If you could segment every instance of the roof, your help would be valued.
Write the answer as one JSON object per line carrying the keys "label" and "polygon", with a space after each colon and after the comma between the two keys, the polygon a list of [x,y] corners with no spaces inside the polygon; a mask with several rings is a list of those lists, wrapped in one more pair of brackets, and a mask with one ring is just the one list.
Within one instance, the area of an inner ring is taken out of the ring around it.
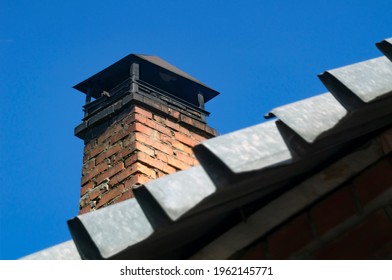
{"label": "roof", "polygon": [[[194,148],[194,152],[201,165],[154,180],[134,189],[135,198],[99,210],[78,216],[68,221],[69,228],[73,239],[64,250],[63,244],[59,249],[58,258],[62,258],[65,249],[78,255],[83,259],[150,259],[190,257],[189,252],[194,253],[217,237],[221,236],[244,217],[277,198],[284,198],[284,194],[288,189],[297,190],[308,187],[323,176],[313,175],[323,171],[330,163],[343,158],[374,137],[381,131],[392,126],[392,62],[387,59],[391,57],[390,39],[377,44],[387,57],[384,56],[322,73],[319,77],[329,91],[325,93],[271,110],[266,116],[277,118],[259,124],[205,141]],[[44,251],[28,257],[38,259],[45,258]]]}
{"label": "roof", "polygon": [[200,93],[204,96],[204,102],[207,102],[219,94],[217,91],[207,86],[195,78],[174,66],[157,56],[144,55],[138,54],[130,54],[85,80],[74,86],[74,88],[86,94],[89,93],[93,97],[97,99],[101,96],[102,91],[110,92],[115,87],[131,77],[130,70],[133,63],[139,63],[139,70],[140,80],[154,86],[197,106],[198,106],[197,94]]}

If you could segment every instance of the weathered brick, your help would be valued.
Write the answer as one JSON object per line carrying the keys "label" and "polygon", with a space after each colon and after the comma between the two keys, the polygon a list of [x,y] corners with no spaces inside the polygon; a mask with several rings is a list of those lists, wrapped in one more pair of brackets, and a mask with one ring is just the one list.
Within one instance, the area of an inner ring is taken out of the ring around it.
{"label": "weathered brick", "polygon": [[161,124],[165,124],[165,121],[166,119],[158,115],[154,114],[153,117],[153,119],[157,122]]}
{"label": "weathered brick", "polygon": [[96,158],[96,164],[100,164],[99,163],[104,161],[104,160],[109,158],[113,155],[118,152],[122,149],[120,145],[118,144],[115,145],[111,147],[106,151],[102,153],[98,156]]}
{"label": "weathered brick", "polygon": [[382,208],[372,214],[359,225],[345,233],[338,238],[327,244],[315,253],[314,257],[317,259],[370,259],[377,257],[377,253],[386,245],[392,243],[392,225],[389,219],[386,215]]}
{"label": "weathered brick", "polygon": [[95,177],[99,174],[109,169],[109,165],[105,162],[101,162],[92,169],[91,172],[83,176],[82,177],[82,183],[81,181],[82,186],[89,181]]}
{"label": "weathered brick", "polygon": [[138,106],[135,106],[134,111],[134,112],[142,115],[150,119],[154,118],[153,117],[153,114],[151,112],[144,109]]}
{"label": "weathered brick", "polygon": [[168,127],[177,131],[179,131],[180,127],[181,126],[177,123],[171,121],[167,119],[165,121],[165,125]]}
{"label": "weathered brick", "polygon": [[138,162],[135,163],[127,167],[127,172],[128,170],[129,174],[142,173],[146,175],[151,178],[155,179],[156,178],[156,174],[154,170],[153,170],[147,166]]}
{"label": "weathered brick", "polygon": [[[139,161],[154,168],[158,169],[166,173],[172,173],[176,172],[176,169],[170,166],[166,163],[161,161],[162,160],[155,159],[143,153],[137,153],[135,156],[135,158],[130,159],[129,163],[132,164],[133,164],[134,161]],[[126,167],[127,165],[127,160],[126,162]]]}
{"label": "weathered brick", "polygon": [[106,142],[110,137],[118,131],[121,130],[121,123],[116,123],[114,124],[113,124],[104,131],[97,139],[97,141],[98,145],[102,145],[102,143]]}
{"label": "weathered brick", "polygon": [[196,141],[200,143],[201,142],[206,140],[206,139],[205,137],[200,135],[196,133],[191,132],[191,135],[190,136]]}
{"label": "weathered brick", "polygon": [[173,140],[172,137],[168,136],[164,134],[159,134],[159,140],[163,142],[162,143],[169,145],[172,145]]}
{"label": "weathered brick", "polygon": [[172,146],[177,150],[184,152],[189,155],[192,155],[193,157],[193,152],[192,148],[191,148],[184,144],[176,140],[173,140],[172,142]]}
{"label": "weathered brick", "polygon": [[199,142],[191,138],[190,137],[178,132],[175,132],[175,136],[176,140],[177,140],[191,147],[193,147],[198,144],[199,144]]}
{"label": "weathered brick", "polygon": [[89,141],[85,144],[84,148],[84,152],[86,153],[90,151],[96,147],[96,143],[95,139],[93,139]]}
{"label": "weathered brick", "polygon": [[168,156],[168,164],[180,170],[185,170],[191,167],[191,165],[189,165],[171,156]]}
{"label": "weathered brick", "polygon": [[176,154],[177,159],[178,159],[187,164],[188,165],[192,166],[195,165],[196,161],[195,158],[192,157],[184,153],[178,152]]}
{"label": "weathered brick", "polygon": [[131,175],[127,169],[122,170],[122,171],[111,178],[109,183],[110,183],[111,186],[114,186],[118,184],[119,183],[124,183],[122,182],[126,180],[127,176],[128,177]]}
{"label": "weathered brick", "polygon": [[208,138],[210,138],[216,136],[217,136],[218,133],[217,132],[215,129],[207,125],[205,125],[205,131],[211,135],[212,136]]}
{"label": "weathered brick", "polygon": [[93,210],[92,209],[91,206],[87,204],[85,207],[81,208],[78,214],[81,215],[89,212]]}
{"label": "weathered brick", "polygon": [[151,179],[144,174],[134,174],[133,176],[129,178],[124,182],[125,188],[127,190],[133,189],[131,188],[136,185],[140,185],[145,183],[151,180]]}
{"label": "weathered brick", "polygon": [[141,143],[137,142],[133,145],[135,146],[135,150],[141,151],[151,156],[154,156],[155,155],[155,151],[152,149],[147,147]]}
{"label": "weathered brick", "polygon": [[294,253],[301,249],[307,244],[311,242],[313,238],[310,226],[308,222],[308,218],[306,213],[304,213],[283,225],[268,237],[268,246],[272,259],[287,259]]}
{"label": "weathered brick", "polygon": [[88,192],[90,190],[94,188],[95,184],[95,183],[91,181],[89,182],[82,187],[80,191],[80,196],[82,196]]}
{"label": "weathered brick", "polygon": [[88,159],[89,160],[102,152],[106,149],[106,145],[100,145],[96,147],[92,150],[84,154],[84,161],[85,163]]}
{"label": "weathered brick", "polygon": [[180,121],[204,131],[206,129],[206,125],[203,123],[187,116],[183,114],[181,114],[180,117]]}
{"label": "weathered brick", "polygon": [[153,132],[154,131],[150,128],[140,123],[136,122],[137,123],[133,123],[130,128],[133,131],[138,131],[143,133],[147,135],[151,135]]}
{"label": "weathered brick", "polygon": [[363,172],[353,180],[353,183],[356,188],[360,200],[363,206],[388,189],[392,188],[392,156],[387,156],[370,167]]}
{"label": "weathered brick", "polygon": [[124,185],[122,183],[115,188],[108,191],[107,193],[103,194],[96,207],[97,209],[109,202],[116,197],[121,195],[124,189]]}
{"label": "weathered brick", "polygon": [[161,152],[160,151],[156,151],[156,158],[164,162],[168,162],[168,155]]}
{"label": "weathered brick", "polygon": [[173,149],[168,145],[163,144],[158,142],[159,141],[154,141],[153,146],[156,149],[165,153],[169,155],[173,155]]}
{"label": "weathered brick", "polygon": [[121,202],[128,199],[134,198],[134,196],[131,190],[128,190],[123,193],[119,197],[115,198],[114,202],[117,203]]}
{"label": "weathered brick", "polygon": [[121,162],[110,168],[106,171],[95,178],[96,183],[98,184],[102,182],[107,178],[109,178],[109,179],[118,173],[122,170],[124,169],[124,164],[125,163]]}
{"label": "weathered brick", "polygon": [[180,114],[181,116],[180,112],[171,108],[168,108],[167,113],[172,117],[179,120],[180,118]]}
{"label": "weathered brick", "polygon": [[101,189],[103,188],[97,187],[96,187],[90,191],[88,195],[89,199],[92,200],[93,200],[98,197],[102,194],[104,190]]}
{"label": "weathered brick", "polygon": [[110,141],[111,139],[111,144],[114,144],[128,136],[131,133],[130,130],[129,130],[123,129],[125,130],[120,131],[117,133],[111,136]]}
{"label": "weathered brick", "polygon": [[155,141],[148,136],[139,132],[135,132],[135,139],[134,137],[135,141],[137,141],[143,143],[145,145],[149,146],[153,146],[153,145]]}
{"label": "weathered brick", "polygon": [[[135,140],[134,142],[130,141],[124,142],[124,147],[123,151],[120,152],[118,157],[116,160],[116,161],[124,158],[130,154],[135,151],[141,151],[151,156],[153,156],[155,155],[155,151],[151,148],[147,146],[141,142]],[[136,136],[135,138],[132,139],[136,139]]]}
{"label": "weathered brick", "polygon": [[333,193],[315,205],[311,211],[313,220],[317,229],[317,233],[321,235],[348,218],[356,214],[357,209],[354,201],[350,186],[346,186]]}
{"label": "weathered brick", "polygon": [[96,164],[95,163],[95,158],[92,159],[84,163],[82,169],[82,174],[83,176],[89,173],[94,168]]}
{"label": "weathered brick", "polygon": [[[136,123],[138,123],[138,122],[152,129],[160,132],[170,136],[170,129],[166,127],[160,123],[144,117],[139,115],[136,115]],[[151,133],[144,133],[148,135]]]}

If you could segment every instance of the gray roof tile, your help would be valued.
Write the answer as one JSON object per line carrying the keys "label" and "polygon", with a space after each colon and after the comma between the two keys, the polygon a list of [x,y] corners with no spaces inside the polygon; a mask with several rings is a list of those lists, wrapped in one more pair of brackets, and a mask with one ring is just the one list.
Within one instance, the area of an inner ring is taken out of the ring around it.
{"label": "gray roof tile", "polygon": [[353,94],[366,103],[382,98],[392,93],[392,62],[385,57],[377,58],[339,68],[327,71],[320,75],[320,77],[325,85],[338,99],[341,94]]}
{"label": "gray roof tile", "polygon": [[321,135],[327,131],[332,129],[347,115],[347,111],[329,92],[321,95],[316,96],[297,102],[273,109],[270,113],[277,117],[297,133],[305,140],[310,143],[312,143]]}

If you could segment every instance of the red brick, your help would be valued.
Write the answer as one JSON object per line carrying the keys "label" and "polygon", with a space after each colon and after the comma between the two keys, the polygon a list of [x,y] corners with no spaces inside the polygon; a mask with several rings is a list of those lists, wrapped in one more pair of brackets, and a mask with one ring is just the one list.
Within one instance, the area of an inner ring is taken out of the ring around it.
{"label": "red brick", "polygon": [[125,184],[125,189],[129,190],[133,188],[132,187],[136,185],[140,185],[145,183],[151,180],[151,179],[146,176],[147,175],[141,174],[134,174],[134,175],[126,180],[124,184]]}
{"label": "red brick", "polygon": [[123,139],[129,135],[130,135],[131,131],[126,129],[122,130],[124,131],[120,131],[112,136],[110,139],[111,139],[111,144],[114,144],[118,142],[118,141]]}
{"label": "red brick", "polygon": [[185,170],[191,167],[191,165],[189,165],[177,159],[170,156],[168,156],[168,164],[180,170]]}
{"label": "red brick", "polygon": [[177,152],[176,155],[177,159],[178,159],[187,164],[191,166],[194,166],[196,162],[196,160],[192,157],[186,154],[180,153],[182,152]]}
{"label": "red brick", "polygon": [[153,117],[153,114],[151,112],[144,109],[140,107],[136,106],[135,105],[134,112],[142,115],[150,119],[154,118]]}
{"label": "red brick", "polygon": [[313,220],[316,226],[317,233],[321,235],[348,218],[356,214],[357,209],[349,186],[345,186],[327,197],[317,204],[311,211]]}
{"label": "red brick", "polygon": [[245,260],[257,260],[266,259],[265,254],[266,256],[266,244],[262,242],[260,242],[256,244],[247,249],[244,254],[240,257],[240,259]]}
{"label": "red brick", "polygon": [[134,196],[131,190],[127,190],[129,191],[125,191],[121,196],[117,197],[114,201],[116,203],[133,198],[134,198]]}
{"label": "red brick", "polygon": [[[168,154],[173,154],[173,151],[171,147],[162,143],[158,142],[160,141],[155,141],[145,135],[144,135],[140,133],[136,133],[135,136],[136,143],[141,143],[149,145],[147,146],[152,146],[153,148],[158,149],[158,150]],[[142,150],[144,152],[152,156],[154,155],[154,152],[153,152]]]}
{"label": "red brick", "polygon": [[155,128],[158,131],[162,133],[168,135],[166,136],[171,136],[171,130],[168,128],[159,124],[157,124]]}
{"label": "red brick", "polygon": [[96,164],[95,163],[95,158],[92,159],[84,163],[82,169],[82,174],[83,176],[89,173],[94,168]]}
{"label": "red brick", "polygon": [[99,174],[105,171],[110,168],[106,162],[101,162],[101,163],[95,166],[91,171],[91,172],[83,176],[82,177],[82,186],[90,180],[95,177]]}
{"label": "red brick", "polygon": [[118,152],[122,149],[120,145],[118,144],[115,145],[111,147],[106,151],[102,153],[98,156],[97,156],[96,160],[96,164],[98,164],[106,159],[110,158],[113,155]]}
{"label": "red brick", "polygon": [[92,183],[91,181],[89,182],[81,188],[80,195],[81,196],[82,196],[88,192],[89,190],[93,189],[95,185],[93,181]]}
{"label": "red brick", "polygon": [[97,188],[93,189],[89,192],[88,196],[90,200],[93,200],[101,195],[103,191],[106,191],[101,189],[103,188],[98,187],[100,188]]}
{"label": "red brick", "polygon": [[181,125],[178,131],[188,136],[191,136],[191,131],[188,129],[182,126]]}
{"label": "red brick", "polygon": [[181,114],[180,117],[180,121],[204,131],[206,127],[206,125],[205,124],[201,122],[191,118],[183,114]]}
{"label": "red brick", "polygon": [[156,151],[156,155],[157,159],[158,159],[164,162],[168,162],[168,155],[165,154],[159,151]]}
{"label": "red brick", "polygon": [[287,259],[294,253],[301,249],[313,240],[313,238],[310,226],[309,226],[307,214],[306,213],[297,217],[285,224],[280,228],[271,234],[268,239],[268,245],[269,249],[272,259]]}
{"label": "red brick", "polygon": [[175,130],[179,131],[180,127],[180,125],[179,124],[166,119],[165,121],[165,125],[170,128]]}
{"label": "red brick", "polygon": [[110,185],[113,186],[117,185],[119,183],[123,183],[124,180],[131,175],[127,169],[124,170],[114,176],[110,179]]}
{"label": "red brick", "polygon": [[179,141],[191,147],[193,147],[198,144],[199,144],[199,142],[181,133],[175,132],[175,138]]}
{"label": "red brick", "polygon": [[154,131],[150,128],[140,123],[136,122],[137,123],[133,123],[130,128],[133,131],[138,131],[144,133],[146,135],[151,135],[153,132]]}
{"label": "red brick", "polygon": [[315,259],[370,259],[377,256],[377,253],[386,245],[392,241],[392,224],[382,208],[376,212],[372,214],[359,225],[344,234],[337,239],[326,245],[314,254]]}
{"label": "red brick", "polygon": [[158,150],[163,152],[169,155],[173,155],[173,151],[171,147],[167,145],[160,143],[156,141],[153,143],[153,147]]}
{"label": "red brick", "polygon": [[354,179],[353,183],[358,193],[359,198],[363,205],[367,204],[369,202],[388,189],[392,188],[392,156],[389,156],[379,161],[367,169]]}
{"label": "red brick", "polygon": [[153,140],[148,136],[139,132],[135,132],[135,141],[138,141],[148,146],[153,146],[153,145],[155,141]]}
{"label": "red brick", "polygon": [[80,210],[78,214],[79,215],[80,215],[90,212],[92,210],[90,205],[87,205],[81,209]]}
{"label": "red brick", "polygon": [[134,142],[129,141],[124,143],[124,147],[123,151],[119,153],[118,158],[116,158],[116,161],[124,158],[136,150],[141,151],[151,156],[154,156],[155,154],[154,150],[150,148],[143,144],[144,143],[134,141]]}
{"label": "red brick", "polygon": [[168,108],[168,114],[174,118],[179,120],[181,115],[180,112],[171,108]]}
{"label": "red brick", "polygon": [[101,207],[107,203],[109,202],[116,197],[121,195],[124,189],[124,185],[118,185],[118,187],[110,190],[102,196],[98,203],[96,207],[97,209]]}
{"label": "red brick", "polygon": [[193,152],[192,148],[189,147],[178,141],[174,140],[172,142],[172,146],[176,149],[180,151],[184,152],[189,155],[192,155],[193,157]]}
{"label": "red brick", "polygon": [[150,148],[147,147],[141,143],[137,142],[133,145],[135,146],[135,150],[141,151],[151,156],[154,156],[155,154],[154,150]]}
{"label": "red brick", "polygon": [[[170,129],[169,129],[161,124],[152,120],[146,118],[142,116],[136,115],[136,123],[140,123],[147,126],[152,129],[160,132],[170,136]],[[150,135],[150,133],[146,133],[144,134]]]}
{"label": "red brick", "polygon": [[89,142],[85,144],[84,149],[85,153],[89,152],[90,151],[96,147],[96,143],[95,139],[91,139],[93,140],[87,141]]}
{"label": "red brick", "polygon": [[205,137],[200,135],[196,133],[191,132],[191,137],[198,142],[201,142],[206,140],[206,139]]}
{"label": "red brick", "polygon": [[98,184],[102,182],[107,178],[109,178],[109,179],[124,169],[124,164],[125,163],[121,162],[110,168],[106,171],[98,176],[95,180]]}
{"label": "red brick", "polygon": [[[168,166],[166,162],[162,162],[161,160],[155,159],[143,153],[137,153],[136,156],[136,160],[141,162],[152,167],[160,170],[166,173],[172,173],[176,172],[176,169],[172,167]],[[130,163],[132,164],[133,162],[131,161]]]}
{"label": "red brick", "polygon": [[205,127],[205,131],[211,135],[211,137],[208,137],[208,139],[213,137],[217,136],[218,133],[217,132],[215,129],[207,125]]}
{"label": "red brick", "polygon": [[107,145],[100,145],[96,147],[92,150],[84,154],[84,158],[83,162],[87,162],[85,161],[89,160],[99,154],[105,150],[106,146]]}
{"label": "red brick", "polygon": [[138,162],[135,163],[127,167],[127,172],[128,170],[129,174],[142,173],[146,175],[151,178],[155,179],[156,178],[156,174],[154,170],[145,165]]}
{"label": "red brick", "polygon": [[158,115],[155,115],[154,113],[153,118],[156,122],[157,122],[161,124],[165,124],[166,119]]}
{"label": "red brick", "polygon": [[180,121],[188,124],[193,126],[193,121],[195,121],[191,118],[183,114],[181,114],[180,117]]}
{"label": "red brick", "polygon": [[102,145],[102,143],[106,142],[106,141],[114,132],[113,133],[114,129],[112,125],[111,127],[108,127],[97,139],[97,141],[98,145]]}
{"label": "red brick", "polygon": [[163,142],[162,143],[169,145],[172,145],[173,140],[172,137],[168,136],[164,134],[159,134],[159,140]]}

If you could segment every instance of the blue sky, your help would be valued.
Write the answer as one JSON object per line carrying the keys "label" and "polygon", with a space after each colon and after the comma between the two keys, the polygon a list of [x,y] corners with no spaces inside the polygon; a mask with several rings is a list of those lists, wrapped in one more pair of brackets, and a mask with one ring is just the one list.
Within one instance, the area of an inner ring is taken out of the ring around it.
{"label": "blue sky", "polygon": [[326,70],[380,56],[373,43],[392,36],[392,0],[308,1],[141,1],[48,1],[0,1],[0,95],[2,102],[0,113],[0,259],[15,259],[70,239],[66,221],[76,215],[78,211],[83,142],[73,135],[73,128],[81,122],[84,95],[71,87],[130,53],[157,55],[220,92],[219,96],[206,105],[211,113],[208,123],[222,134],[262,122],[264,114],[275,107],[327,91],[315,75]]}

